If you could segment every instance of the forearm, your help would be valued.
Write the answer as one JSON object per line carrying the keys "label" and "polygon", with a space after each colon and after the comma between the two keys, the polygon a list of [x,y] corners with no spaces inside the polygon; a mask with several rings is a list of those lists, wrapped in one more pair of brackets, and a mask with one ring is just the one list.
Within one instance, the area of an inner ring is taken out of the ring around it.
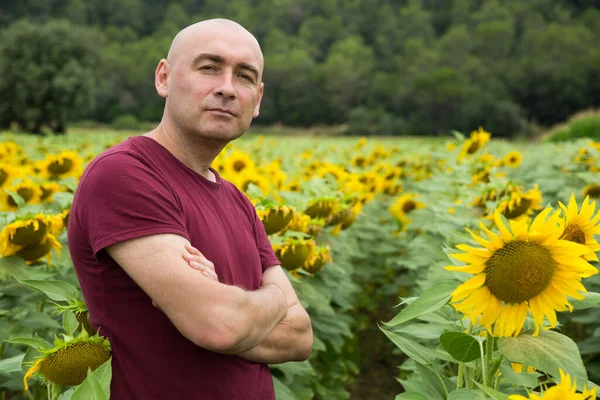
{"label": "forearm", "polygon": [[265,339],[256,346],[249,350],[238,354],[241,357],[250,361],[268,364],[276,364],[291,361],[302,361],[307,359],[311,352],[313,340],[311,323],[307,313],[299,303],[289,308],[285,317],[279,322]]}
{"label": "forearm", "polygon": [[235,336],[235,341],[228,348],[221,352],[225,354],[238,354],[249,350],[255,347],[260,343],[264,342],[274,329],[281,321],[286,316],[288,311],[286,298],[282,290],[277,285],[266,285],[255,291],[249,292],[245,292],[244,300],[233,311],[235,314],[236,323],[233,328],[236,329]]}

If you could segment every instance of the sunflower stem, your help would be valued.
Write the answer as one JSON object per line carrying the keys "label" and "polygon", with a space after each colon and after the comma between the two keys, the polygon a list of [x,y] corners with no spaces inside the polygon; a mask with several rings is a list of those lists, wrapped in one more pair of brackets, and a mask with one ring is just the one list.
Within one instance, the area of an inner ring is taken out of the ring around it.
{"label": "sunflower stem", "polygon": [[465,363],[463,362],[459,362],[458,376],[457,379],[457,390],[462,388],[463,386],[463,378],[465,367]]}
{"label": "sunflower stem", "polygon": [[481,362],[483,385],[488,386],[487,365],[487,359],[486,355],[484,351],[483,345],[481,341],[478,341],[480,349],[481,358]]}
{"label": "sunflower stem", "polygon": [[493,382],[494,377],[499,368],[501,363],[502,363],[504,357],[503,355],[499,355],[501,356],[497,359],[493,361],[490,371],[490,381]]}
{"label": "sunflower stem", "polygon": [[494,367],[492,364],[493,352],[494,336],[488,335],[486,342],[486,350],[485,359],[486,367],[488,370],[488,376],[483,378],[487,380],[487,385],[491,385],[493,382],[493,375],[498,367]]}

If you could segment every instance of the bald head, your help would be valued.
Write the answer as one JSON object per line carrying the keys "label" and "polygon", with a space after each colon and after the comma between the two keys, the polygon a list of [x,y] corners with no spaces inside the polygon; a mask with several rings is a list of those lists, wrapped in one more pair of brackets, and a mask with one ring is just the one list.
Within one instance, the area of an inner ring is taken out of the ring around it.
{"label": "bald head", "polygon": [[166,59],[171,63],[176,63],[183,58],[194,53],[194,49],[204,42],[215,37],[224,36],[230,37],[236,40],[240,46],[246,47],[258,58],[261,74],[264,66],[264,61],[261,49],[259,43],[253,35],[241,25],[231,20],[218,18],[203,21],[190,25],[179,32],[175,37],[172,42]]}

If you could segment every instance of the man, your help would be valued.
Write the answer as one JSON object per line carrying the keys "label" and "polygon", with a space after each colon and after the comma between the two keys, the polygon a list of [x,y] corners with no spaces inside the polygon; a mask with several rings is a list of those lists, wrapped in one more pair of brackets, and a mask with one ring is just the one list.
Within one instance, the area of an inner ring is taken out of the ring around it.
{"label": "man", "polygon": [[187,399],[260,400],[275,399],[272,379],[267,364],[306,360],[312,348],[312,331],[310,321],[272,250],[264,229],[250,201],[234,186],[220,177],[210,164],[228,142],[241,136],[258,114],[263,90],[263,57],[256,39],[239,24],[216,18],[186,27],[174,39],[167,57],[159,62],[155,75],[157,93],[166,99],[163,118],[156,129],[142,136],[130,138],[103,153],[91,162],[83,175],[72,205],[68,231],[69,248],[94,327],[110,340],[113,350],[111,400]]}

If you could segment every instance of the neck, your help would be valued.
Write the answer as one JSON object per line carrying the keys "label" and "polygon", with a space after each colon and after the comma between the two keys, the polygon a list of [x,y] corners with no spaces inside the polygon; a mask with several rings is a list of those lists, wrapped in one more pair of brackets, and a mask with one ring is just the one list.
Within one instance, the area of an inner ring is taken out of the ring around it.
{"label": "neck", "polygon": [[208,170],[213,161],[226,145],[226,143],[218,142],[213,140],[195,136],[193,137],[177,131],[173,126],[171,126],[163,119],[159,125],[154,130],[149,132],[144,135],[149,137],[155,140],[169,151],[181,162],[199,174],[211,181],[216,181],[215,175]]}

